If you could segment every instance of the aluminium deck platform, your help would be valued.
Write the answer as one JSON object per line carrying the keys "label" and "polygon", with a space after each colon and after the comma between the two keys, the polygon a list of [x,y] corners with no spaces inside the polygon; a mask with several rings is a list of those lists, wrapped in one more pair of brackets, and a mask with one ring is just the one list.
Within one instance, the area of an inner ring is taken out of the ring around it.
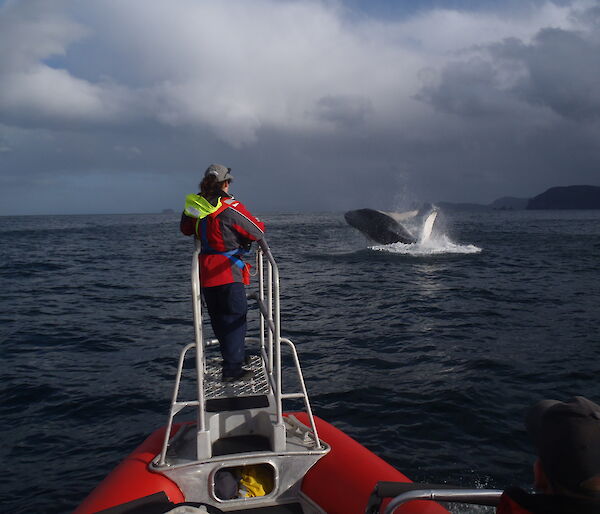
{"label": "aluminium deck platform", "polygon": [[269,393],[269,386],[266,372],[260,356],[256,355],[250,355],[244,367],[253,371],[255,376],[249,381],[245,382],[240,381],[226,383],[222,382],[221,357],[216,355],[212,356],[207,355],[205,367],[204,383],[205,385],[205,394],[207,400],[235,397],[244,397],[261,395],[265,395]]}

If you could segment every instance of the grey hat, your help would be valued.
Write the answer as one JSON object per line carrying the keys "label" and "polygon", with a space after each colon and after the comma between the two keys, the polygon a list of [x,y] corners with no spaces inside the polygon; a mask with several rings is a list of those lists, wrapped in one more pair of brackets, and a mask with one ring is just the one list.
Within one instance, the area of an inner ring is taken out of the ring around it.
{"label": "grey hat", "polygon": [[600,476],[600,406],[584,397],[576,396],[569,402],[562,402],[554,400],[542,400],[530,408],[526,417],[526,427],[537,449],[543,468],[549,480],[570,490],[585,493],[592,492],[582,487],[583,483],[592,478]]}
{"label": "grey hat", "polygon": [[227,180],[232,181],[233,177],[230,172],[232,168],[228,168],[220,164],[212,164],[206,169],[204,177],[208,177],[210,175],[214,175],[217,179],[218,182],[222,182]]}

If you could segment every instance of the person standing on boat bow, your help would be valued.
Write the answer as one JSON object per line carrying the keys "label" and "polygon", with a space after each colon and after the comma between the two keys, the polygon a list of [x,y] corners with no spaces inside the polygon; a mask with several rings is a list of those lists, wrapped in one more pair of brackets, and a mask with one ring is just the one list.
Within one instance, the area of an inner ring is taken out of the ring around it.
{"label": "person standing on boat bow", "polygon": [[213,330],[220,344],[220,348],[223,359],[222,378],[224,382],[249,381],[253,375],[251,371],[244,369],[247,302],[245,287],[250,281],[249,264],[244,262],[243,256],[248,253],[252,242],[264,238],[265,224],[250,213],[243,204],[229,194],[229,187],[233,179],[231,169],[219,164],[211,164],[206,170],[200,186],[200,194],[187,196],[185,208],[181,218],[180,227],[181,232],[186,235],[193,235],[201,241],[200,264],[200,283],[209,314]]}

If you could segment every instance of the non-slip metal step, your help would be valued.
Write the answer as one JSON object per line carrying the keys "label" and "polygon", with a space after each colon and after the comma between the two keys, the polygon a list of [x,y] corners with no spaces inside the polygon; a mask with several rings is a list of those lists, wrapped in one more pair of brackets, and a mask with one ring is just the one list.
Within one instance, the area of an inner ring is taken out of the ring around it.
{"label": "non-slip metal step", "polygon": [[206,355],[206,365],[204,378],[206,399],[226,398],[248,396],[264,395],[269,393],[269,386],[266,372],[261,357],[257,355],[251,355],[248,363],[243,367],[250,369],[254,372],[254,376],[250,381],[246,382],[239,381],[226,383],[222,382],[222,371],[221,366],[222,360],[220,356],[214,356]]}

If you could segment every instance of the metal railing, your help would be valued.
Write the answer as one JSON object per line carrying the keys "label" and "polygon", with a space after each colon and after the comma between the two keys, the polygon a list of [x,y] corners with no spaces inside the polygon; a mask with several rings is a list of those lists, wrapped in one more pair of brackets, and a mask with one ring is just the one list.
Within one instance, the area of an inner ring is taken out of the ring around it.
{"label": "metal railing", "polygon": [[398,507],[407,502],[415,500],[427,500],[454,503],[462,503],[472,505],[497,506],[503,491],[492,489],[473,489],[444,484],[432,484],[405,482],[387,482],[383,481],[377,483],[366,507],[365,514],[378,514],[385,498],[392,498],[385,509],[383,514],[393,514]]}
{"label": "metal railing", "polygon": [[416,500],[425,500],[440,501],[456,503],[464,503],[474,505],[479,505],[496,506],[498,503],[503,491],[499,490],[471,489],[448,489],[444,490],[417,490],[403,493],[395,497],[388,505],[384,514],[393,514],[396,509],[401,505],[409,501]]}
{"label": "metal railing", "polygon": [[[295,346],[288,338],[281,338],[279,286],[279,270],[268,245],[264,239],[258,243],[257,256],[258,292],[253,296],[259,308],[259,339],[261,357],[264,363],[270,388],[275,398],[276,416],[274,431],[275,450],[282,451],[285,446],[285,428],[283,418],[283,399],[303,399],[314,437],[314,445],[316,449],[322,449]],[[199,276],[200,241],[195,240],[191,269],[192,299],[195,342],[185,346],[180,355],[168,423],[158,464],[165,465],[169,439],[173,424],[174,416],[185,407],[197,407],[197,460],[211,458],[210,435],[206,425],[206,399],[204,383],[205,359],[204,347],[209,344],[214,344],[214,340],[205,342],[203,335],[201,291]],[[186,354],[193,347],[196,351],[197,400],[185,401],[178,400],[180,386]],[[282,369],[281,346],[282,342],[290,348],[301,391],[289,393],[282,392]]]}
{"label": "metal railing", "polygon": [[[259,279],[259,290],[255,297],[261,314],[260,319],[260,329],[261,349],[266,360],[267,373],[271,381],[276,401],[276,408],[277,424],[283,424],[283,414],[282,399],[302,398],[311,426],[314,436],[316,448],[321,448],[317,430],[296,349],[291,340],[281,337],[280,320],[279,270],[268,245],[264,239],[258,242],[259,248],[257,255],[257,263]],[[287,344],[291,351],[300,386],[302,391],[294,393],[283,393],[282,378],[281,342]],[[265,258],[267,262],[267,275],[265,279],[264,266]],[[267,331],[267,337],[265,342],[265,327]]]}

